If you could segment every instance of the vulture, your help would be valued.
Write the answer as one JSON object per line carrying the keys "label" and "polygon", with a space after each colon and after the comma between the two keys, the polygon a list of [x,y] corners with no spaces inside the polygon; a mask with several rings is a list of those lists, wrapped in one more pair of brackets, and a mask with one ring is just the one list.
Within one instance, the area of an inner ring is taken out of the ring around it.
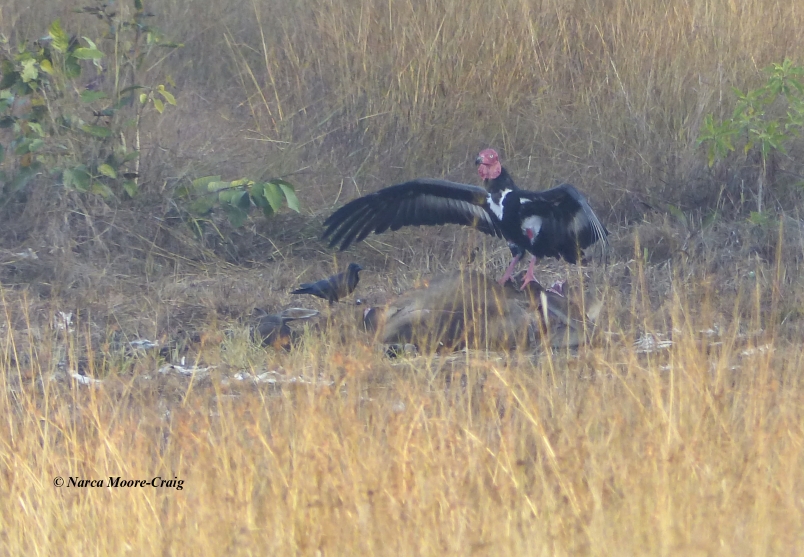
{"label": "vulture", "polygon": [[394,231],[404,226],[456,224],[474,227],[484,233],[506,239],[512,248],[512,261],[499,281],[501,285],[510,280],[517,263],[525,252],[531,253],[531,260],[521,288],[535,280],[534,265],[539,258],[549,257],[562,258],[572,263],[577,263],[579,251],[601,240],[608,250],[607,231],[581,193],[572,185],[564,184],[545,191],[537,192],[520,189],[500,162],[497,152],[491,148],[480,152],[475,162],[484,187],[480,187],[437,179],[422,178],[384,188],[354,200],[335,211],[325,222],[324,238],[330,238],[330,248],[340,243],[341,251],[364,239],[372,232],[379,234],[389,229]]}
{"label": "vulture", "polygon": [[359,281],[359,272],[364,269],[359,265],[355,263],[350,263],[346,271],[312,283],[302,283],[299,288],[291,292],[291,294],[310,294],[325,299],[331,304],[338,301],[352,293],[355,289]]}

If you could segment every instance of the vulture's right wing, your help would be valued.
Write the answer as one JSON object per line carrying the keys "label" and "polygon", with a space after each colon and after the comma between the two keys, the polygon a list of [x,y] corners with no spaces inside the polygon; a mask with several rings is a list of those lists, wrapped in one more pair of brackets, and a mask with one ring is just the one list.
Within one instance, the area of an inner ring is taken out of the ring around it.
{"label": "vulture's right wing", "polygon": [[396,230],[404,226],[456,224],[473,227],[487,234],[502,237],[498,219],[488,210],[486,190],[480,187],[435,179],[419,179],[388,187],[351,201],[333,213],[324,223],[326,227],[324,238],[330,237],[330,247],[340,243],[340,249],[344,250],[353,243],[363,241],[372,231],[379,234],[389,229]]}

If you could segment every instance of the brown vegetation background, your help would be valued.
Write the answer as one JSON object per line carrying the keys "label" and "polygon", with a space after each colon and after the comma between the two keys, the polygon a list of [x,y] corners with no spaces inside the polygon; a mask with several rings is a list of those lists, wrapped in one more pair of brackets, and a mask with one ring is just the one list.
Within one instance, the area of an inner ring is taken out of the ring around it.
{"label": "brown vegetation background", "polygon": [[[0,230],[4,321],[0,408],[0,542],[12,554],[291,554],[796,555],[804,545],[804,386],[801,382],[804,308],[800,207],[801,144],[774,159],[766,206],[774,225],[747,224],[759,163],[739,153],[710,170],[696,141],[704,114],[728,117],[735,101],[730,89],[762,84],[762,68],[787,57],[802,64],[804,11],[797,0],[503,1],[254,0],[225,2],[164,0],[146,7],[169,38],[185,44],[158,67],[175,81],[178,107],[145,125],[141,196],[133,201],[63,198],[43,183],[27,202],[5,206]],[[545,283],[565,276],[604,301],[599,342],[574,354],[545,352],[533,358],[477,352],[390,361],[354,328],[349,305],[335,308],[341,326],[307,334],[300,348],[288,354],[255,346],[241,320],[255,306],[276,310],[303,303],[287,292],[301,280],[319,278],[355,259],[367,268],[356,296],[378,302],[436,273],[468,263],[496,275],[507,257],[506,246],[457,227],[405,230],[374,238],[340,256],[320,242],[321,223],[333,207],[359,195],[415,176],[439,176],[475,184],[474,156],[491,145],[524,188],[541,189],[569,180],[583,190],[611,232],[615,255],[607,268],[595,262],[580,270],[548,261],[539,270]],[[174,190],[188,179],[214,174],[227,178],[283,176],[296,185],[303,214],[284,214],[234,231],[222,221],[202,238],[170,218]],[[13,42],[41,37],[54,17],[79,34],[96,35],[95,20],[71,12],[83,3],[8,1],[0,9],[0,31]],[[175,476],[185,480],[183,490],[55,488],[56,475],[89,478]],[[119,347],[126,341],[145,337],[175,346],[169,358],[218,367],[199,379],[159,373],[161,356],[132,356]],[[236,372],[255,377],[270,371],[288,380],[282,386],[235,380]],[[646,353],[632,342],[646,336],[673,340],[670,348]],[[72,333],[53,325],[59,311],[75,313]],[[75,369],[104,382],[87,386],[69,379]],[[700,222],[716,210],[720,216],[710,228]]]}

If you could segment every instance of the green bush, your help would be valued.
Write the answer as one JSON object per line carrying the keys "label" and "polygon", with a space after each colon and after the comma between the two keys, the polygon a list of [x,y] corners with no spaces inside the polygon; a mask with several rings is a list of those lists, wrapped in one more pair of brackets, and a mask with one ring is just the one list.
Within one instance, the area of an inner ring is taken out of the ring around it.
{"label": "green bush", "polygon": [[735,149],[735,144],[743,143],[743,151],[746,155],[755,150],[759,153],[762,165],[757,182],[757,212],[751,218],[756,222],[763,209],[764,189],[767,177],[768,159],[776,153],[786,154],[786,147],[792,139],[799,136],[804,125],[804,68],[794,65],[788,58],[781,64],[773,64],[764,70],[768,73],[768,79],[762,86],[744,93],[738,89],[732,88],[738,100],[732,117],[717,124],[711,114],[705,117],[698,142],[706,146],[709,166],[713,166],[716,161],[722,160]]}
{"label": "green bush", "polygon": [[165,41],[157,29],[145,22],[151,15],[146,13],[140,0],[134,0],[134,11],[113,12],[109,6],[86,7],[79,11],[103,20],[105,32],[97,40],[68,34],[57,20],[52,23],[46,36],[30,45],[24,44],[13,49],[4,39],[0,53],[2,74],[0,84],[0,127],[11,131],[8,147],[0,146],[0,179],[4,201],[25,188],[35,176],[44,176],[68,190],[100,195],[105,198],[125,194],[132,197],[139,191],[140,125],[145,110],[152,109],[161,114],[167,104],[176,105],[175,97],[164,84],[149,82],[150,73],[163,57],[156,55],[156,49],[172,49],[181,45]]}
{"label": "green bush", "polygon": [[[175,88],[173,81],[166,76],[167,85],[153,82],[150,75],[166,57],[159,49],[174,49],[183,45],[166,41],[156,27],[147,23],[152,14],[146,12],[141,0],[133,0],[133,10],[114,11],[106,4],[82,8],[79,12],[98,18],[104,23],[102,36],[95,40],[66,33],[59,20],[52,22],[46,36],[30,45],[23,44],[13,49],[5,39],[0,47],[0,129],[10,130],[7,149],[2,142],[4,136],[0,134],[0,201],[4,203],[26,189],[36,176],[43,176],[67,190],[109,198],[134,197],[139,190],[140,142],[142,119],[147,109],[162,115],[167,105],[177,105],[174,95],[168,88]],[[242,226],[253,204],[269,217],[283,202],[298,212],[298,202],[292,185],[282,179],[259,183],[247,178],[224,183],[218,176],[196,179],[191,186],[179,188],[177,201],[184,202],[195,217],[202,217],[219,207],[234,226]]]}
{"label": "green bush", "polygon": [[292,184],[278,178],[265,182],[258,182],[245,178],[232,181],[221,181],[221,176],[209,176],[194,180],[191,185],[179,188],[178,193],[181,198],[190,200],[189,209],[195,216],[202,217],[219,207],[224,211],[233,226],[240,227],[245,223],[251,208],[255,206],[261,210],[265,216],[269,217],[281,207],[283,199],[289,208],[297,212],[299,211],[299,203]]}

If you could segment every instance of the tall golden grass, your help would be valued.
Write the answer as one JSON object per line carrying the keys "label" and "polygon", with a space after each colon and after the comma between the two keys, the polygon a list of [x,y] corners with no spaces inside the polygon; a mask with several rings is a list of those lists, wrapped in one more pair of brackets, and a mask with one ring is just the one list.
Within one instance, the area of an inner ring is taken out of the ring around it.
{"label": "tall golden grass", "polygon": [[[296,180],[311,208],[330,203],[340,188],[346,195],[419,174],[445,174],[468,180],[472,175],[469,163],[480,146],[499,147],[520,182],[540,188],[565,179],[579,184],[599,202],[621,211],[631,209],[634,193],[696,209],[703,199],[713,204],[721,189],[704,178],[704,163],[695,142],[703,115],[729,116],[734,100],[730,87],[747,88],[761,83],[763,67],[788,57],[796,60],[804,48],[802,10],[795,0],[767,3],[760,0],[692,0],[680,2],[505,0],[463,2],[350,0],[345,2],[253,0],[223,3],[166,1],[150,8],[158,16],[150,20],[187,47],[169,55],[156,69],[176,78],[181,108],[151,136],[149,157],[176,165],[164,152],[181,155],[179,167],[195,177],[205,172],[280,174],[303,170]],[[63,16],[66,26],[89,33],[94,20],[69,12],[83,2],[67,2],[34,9],[19,0],[12,0],[0,13],[0,30],[13,39],[39,37],[52,17]],[[785,160],[791,171],[798,168],[793,160]]]}
{"label": "tall golden grass", "polygon": [[[738,284],[717,286],[688,270],[648,269],[638,260],[595,275],[612,283],[627,269],[634,278],[630,289],[607,288],[596,344],[577,352],[547,351],[537,357],[476,352],[389,360],[349,323],[347,306],[335,310],[346,321],[324,333],[309,332],[300,348],[290,353],[258,350],[237,327],[229,338],[211,324],[193,361],[219,366],[208,375],[160,374],[154,357],[111,356],[89,343],[91,324],[78,319],[71,334],[29,322],[27,331],[19,326],[20,306],[7,301],[0,402],[2,454],[0,521],[4,548],[12,554],[105,554],[129,551],[141,554],[389,554],[726,555],[797,554],[802,546],[804,435],[801,338],[781,325],[791,309],[781,301],[791,287],[782,262],[745,269]],[[181,480],[181,488],[108,487],[109,478]],[[268,370],[299,379],[276,386],[236,380],[236,372],[256,376]],[[650,351],[631,342],[647,333],[673,339],[670,347]],[[84,354],[86,374],[104,381],[90,386],[69,378]],[[105,481],[104,487],[54,486],[55,477]],[[666,282],[665,299],[655,300],[658,282]]]}
{"label": "tall golden grass", "polygon": [[[476,352],[390,361],[353,329],[309,336],[290,354],[259,350],[240,333],[228,338],[211,318],[192,363],[219,365],[207,378],[158,373],[154,357],[107,356],[91,341],[137,328],[159,336],[169,304],[226,305],[232,282],[285,306],[291,299],[270,289],[262,276],[197,271],[191,278],[155,269],[142,289],[61,291],[67,305],[85,301],[108,332],[84,314],[72,334],[48,328],[60,300],[29,300],[5,291],[0,384],[0,545],[8,554],[285,554],[796,555],[804,549],[804,397],[801,330],[804,292],[797,255],[718,260],[719,246],[709,246],[705,262],[646,265],[647,251],[598,273],[596,286],[606,293],[601,342],[575,353],[547,352],[537,358]],[[756,84],[765,65],[804,52],[802,9],[797,1],[701,0],[675,2],[516,0],[477,1],[273,0],[223,3],[166,1],[149,7],[169,36],[187,45],[158,67],[178,82],[179,106],[147,138],[152,173],[170,175],[297,173],[293,180],[309,213],[401,177],[429,174],[472,180],[470,161],[480,146],[499,146],[523,185],[546,185],[558,178],[576,182],[616,219],[628,213],[632,194],[695,205],[718,196],[717,181],[700,181],[702,162],[694,142],[704,113],[729,114],[730,87]],[[89,32],[93,22],[69,13],[80,2],[38,5],[12,0],[0,8],[0,31],[13,39],[39,37],[53,16]],[[395,271],[408,264],[410,275],[456,264],[456,253],[433,253],[428,238],[408,249],[399,267],[385,258],[391,248],[377,241],[359,252]],[[62,479],[183,480],[182,488],[55,486]],[[234,379],[242,369],[254,376],[269,370],[311,380],[277,387]],[[278,248],[283,257],[280,285],[292,284],[312,264]],[[673,336],[671,348],[641,354],[632,340],[653,332]],[[362,286],[397,291],[411,276],[367,277]],[[68,374],[83,360],[100,385],[81,385]],[[208,295],[198,283],[214,280],[227,285]]]}

